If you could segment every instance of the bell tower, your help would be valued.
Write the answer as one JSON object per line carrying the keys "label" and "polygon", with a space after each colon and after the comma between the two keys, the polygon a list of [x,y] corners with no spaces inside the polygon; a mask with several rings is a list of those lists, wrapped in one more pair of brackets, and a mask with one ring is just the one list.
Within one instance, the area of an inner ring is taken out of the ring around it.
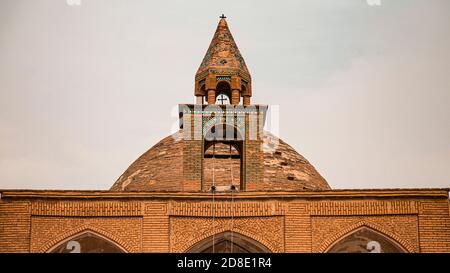
{"label": "bell tower", "polygon": [[183,183],[185,191],[238,191],[251,190],[252,186],[263,181],[264,173],[262,142],[263,129],[266,116],[267,105],[251,105],[252,90],[250,73],[229,29],[225,16],[222,15],[210,45],[195,76],[195,90],[196,104],[179,104],[180,127],[183,133]]}
{"label": "bell tower", "polygon": [[224,15],[222,15],[219,22],[211,43],[195,76],[195,95],[197,99],[197,103],[205,102],[210,105],[215,104],[218,98],[222,99],[226,96],[232,105],[237,105],[242,104],[246,106],[250,105],[250,99],[252,95],[251,82],[251,76],[243,58],[236,44],[230,31]]}

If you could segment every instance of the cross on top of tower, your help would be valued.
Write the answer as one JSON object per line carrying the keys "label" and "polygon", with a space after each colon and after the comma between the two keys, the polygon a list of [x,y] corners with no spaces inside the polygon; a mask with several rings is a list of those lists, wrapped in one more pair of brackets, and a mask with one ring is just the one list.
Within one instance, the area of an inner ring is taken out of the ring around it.
{"label": "cross on top of tower", "polygon": [[228,98],[228,103],[234,105],[238,105],[241,101],[244,106],[250,105],[250,98],[252,95],[251,80],[251,76],[243,58],[237,46],[231,33],[226,20],[226,17],[223,13],[220,17],[216,30],[206,53],[199,67],[195,76],[195,94],[198,102],[207,100],[208,104],[225,104],[224,98],[217,95],[226,94]]}

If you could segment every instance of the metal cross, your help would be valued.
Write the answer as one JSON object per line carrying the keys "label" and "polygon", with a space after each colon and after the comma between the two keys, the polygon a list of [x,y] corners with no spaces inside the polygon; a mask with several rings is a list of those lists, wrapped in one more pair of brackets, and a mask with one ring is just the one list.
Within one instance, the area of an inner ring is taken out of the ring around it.
{"label": "metal cross", "polygon": [[219,18],[223,19],[227,18],[223,13]]}
{"label": "metal cross", "polygon": [[224,102],[228,102],[229,98],[223,94],[220,94],[217,99],[220,103],[220,104],[224,104]]}

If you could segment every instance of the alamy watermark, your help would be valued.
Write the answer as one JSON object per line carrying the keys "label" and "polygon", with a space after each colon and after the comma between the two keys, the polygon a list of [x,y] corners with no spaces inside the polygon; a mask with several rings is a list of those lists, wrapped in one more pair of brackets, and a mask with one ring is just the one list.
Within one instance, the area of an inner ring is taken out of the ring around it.
{"label": "alamy watermark", "polygon": [[366,3],[370,6],[381,6],[381,0],[366,0]]}
{"label": "alamy watermark", "polygon": [[[188,140],[227,141],[262,140],[263,150],[266,152],[273,152],[278,148],[279,142],[279,124],[280,118],[279,105],[251,105],[247,106],[239,105],[216,105],[189,104],[176,106],[172,108],[171,115],[174,119],[171,128],[173,136],[179,139]],[[181,134],[175,134],[182,128]]]}
{"label": "alamy watermark", "polygon": [[81,4],[81,0],[66,0],[66,4],[70,6],[80,6]]}

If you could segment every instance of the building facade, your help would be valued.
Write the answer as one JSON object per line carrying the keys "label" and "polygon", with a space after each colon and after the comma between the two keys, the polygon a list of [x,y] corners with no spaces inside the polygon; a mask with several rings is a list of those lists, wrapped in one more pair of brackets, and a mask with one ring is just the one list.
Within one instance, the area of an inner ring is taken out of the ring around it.
{"label": "building facade", "polygon": [[163,139],[130,165],[108,191],[0,190],[0,252],[245,252],[283,252],[298,253],[323,252],[450,252],[450,222],[448,189],[332,190],[326,181],[307,160],[285,142],[264,130],[268,106],[251,104],[252,82],[250,73],[228,27],[226,20],[222,17],[205,56],[195,76],[194,92],[196,104],[179,104],[180,128],[178,132]]}

